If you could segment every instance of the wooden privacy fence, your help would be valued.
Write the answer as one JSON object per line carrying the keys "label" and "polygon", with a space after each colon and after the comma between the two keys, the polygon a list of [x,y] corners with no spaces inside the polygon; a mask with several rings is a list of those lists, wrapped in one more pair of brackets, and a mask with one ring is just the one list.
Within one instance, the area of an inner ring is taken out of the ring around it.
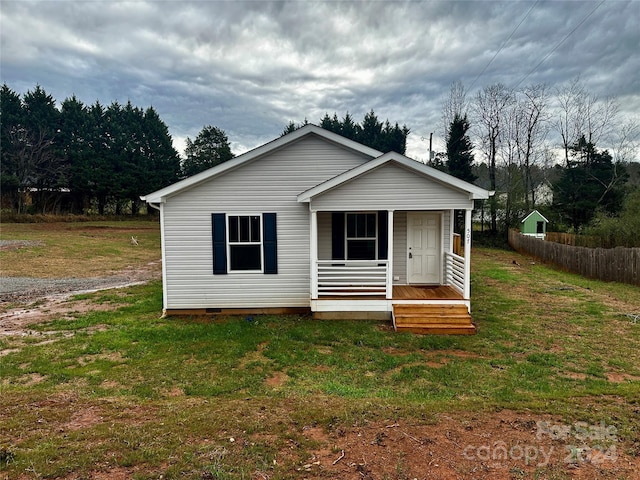
{"label": "wooden privacy fence", "polygon": [[545,240],[572,246],[579,246],[593,248],[612,248],[616,245],[612,245],[610,239],[593,236],[579,235],[560,232],[546,232],[545,236]]}
{"label": "wooden privacy fence", "polygon": [[579,247],[551,242],[522,235],[517,230],[509,230],[509,244],[512,248],[520,253],[531,256],[541,261],[551,263],[566,271],[601,280],[640,285],[640,248],[631,248],[619,247],[608,249]]}

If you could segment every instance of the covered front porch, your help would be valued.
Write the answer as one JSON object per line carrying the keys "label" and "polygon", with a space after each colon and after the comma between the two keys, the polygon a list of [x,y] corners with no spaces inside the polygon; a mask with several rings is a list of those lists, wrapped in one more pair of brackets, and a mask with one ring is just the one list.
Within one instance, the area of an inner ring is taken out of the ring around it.
{"label": "covered front porch", "polygon": [[[469,264],[471,221],[471,209],[465,211],[464,236],[454,233],[454,210],[422,211],[340,212],[311,212],[311,311],[316,312],[391,312],[396,304],[436,304],[463,305],[470,309],[470,273]],[[347,224],[354,218],[359,221],[361,216],[367,216],[371,224],[370,233],[354,235]],[[360,247],[366,248],[365,239],[371,243],[366,253],[362,253]],[[353,259],[367,254],[374,257],[369,259]],[[350,245],[351,237],[362,243]]]}
{"label": "covered front porch", "polygon": [[[451,333],[474,333],[470,315],[470,281],[471,215],[475,199],[486,199],[492,193],[395,153],[390,152],[299,194],[298,202],[309,204],[310,220],[310,303],[314,315],[328,318],[352,318],[393,317],[396,328],[400,319],[411,329],[424,322],[437,334],[444,318],[451,319],[447,327],[459,322],[465,324],[464,332],[450,329]],[[454,227],[456,212],[462,212],[461,249],[454,249]]]}

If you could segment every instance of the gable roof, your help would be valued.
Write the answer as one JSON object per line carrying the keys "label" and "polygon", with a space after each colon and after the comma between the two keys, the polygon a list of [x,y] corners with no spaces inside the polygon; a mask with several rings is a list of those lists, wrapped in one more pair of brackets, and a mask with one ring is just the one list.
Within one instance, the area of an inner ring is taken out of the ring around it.
{"label": "gable roof", "polygon": [[378,168],[388,163],[396,163],[413,172],[419,174],[456,190],[468,193],[470,199],[487,199],[494,193],[452,176],[434,168],[395,152],[389,152],[341,174],[299,194],[297,198],[298,202],[309,202],[313,198]]}
{"label": "gable roof", "polygon": [[523,223],[531,216],[535,213],[537,213],[544,221],[548,223],[549,222],[541,213],[534,209],[533,211],[528,214],[525,218],[521,220],[521,223]]}
{"label": "gable roof", "polygon": [[168,186],[162,189],[140,197],[140,199],[149,203],[162,203],[168,197],[207,181],[226,172],[239,168],[244,165],[295,142],[306,136],[313,135],[320,137],[345,148],[373,158],[378,157],[383,153],[312,124],[308,124],[291,133],[287,134],[216,166]]}

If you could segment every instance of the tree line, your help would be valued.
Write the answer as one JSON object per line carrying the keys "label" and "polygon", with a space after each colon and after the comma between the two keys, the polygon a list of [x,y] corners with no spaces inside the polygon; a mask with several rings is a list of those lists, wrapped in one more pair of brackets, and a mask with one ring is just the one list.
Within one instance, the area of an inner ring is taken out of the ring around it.
{"label": "tree line", "polygon": [[[227,135],[222,129],[209,125],[203,127],[193,141],[187,137],[183,159],[174,148],[168,129],[153,107],[142,109],[127,102],[124,106],[115,101],[104,107],[99,101],[87,106],[74,96],[66,98],[57,109],[55,98],[38,85],[21,96],[4,83],[0,90],[0,143],[2,147],[0,165],[2,208],[19,213],[136,214],[141,209],[140,193],[153,191],[234,158]],[[327,114],[319,123],[324,128],[384,152],[393,150],[404,154],[409,128],[388,122],[380,122],[372,109],[358,125],[348,112],[341,121],[335,112],[332,118]],[[292,123],[285,128],[283,135],[300,127]]]}
{"label": "tree line", "polygon": [[[356,123],[348,111],[341,120],[335,112],[331,117],[327,112],[318,125],[324,129],[335,133],[385,153],[392,151],[403,154],[406,150],[406,144],[410,129],[404,124],[401,128],[398,123],[392,126],[388,119],[384,122],[380,121],[372,108],[364,117],[361,123]],[[286,126],[282,135],[286,135],[309,123],[305,118],[303,123],[297,124],[292,121]]]}
{"label": "tree line", "polygon": [[54,98],[38,85],[21,96],[4,84],[0,91],[0,140],[2,147],[0,169],[3,206],[19,213],[116,213],[137,213],[141,205],[138,195],[167,186],[180,178],[181,168],[180,157],[172,145],[172,140],[167,127],[153,107],[142,109],[128,102],[124,105],[114,102],[105,107],[97,101],[91,105],[85,105],[74,96],[65,99],[58,110]]}
{"label": "tree line", "polygon": [[[625,200],[640,189],[636,159],[640,129],[636,121],[621,121],[618,103],[612,98],[601,99],[590,93],[578,78],[555,89],[543,84],[527,86],[519,90],[511,89],[502,84],[487,85],[469,98],[461,82],[455,82],[442,106],[443,126],[447,149],[428,161],[430,165],[496,192],[486,203],[479,206],[487,215],[488,229],[495,234],[519,225],[519,221],[534,208],[540,209],[559,231],[585,232],[613,217],[624,218]],[[547,198],[540,198],[545,188],[554,199],[549,205]]]}
{"label": "tree line", "polygon": [[[531,85],[516,91],[500,84],[486,86],[469,98],[461,82],[455,82],[441,108],[446,148],[428,160],[429,165],[496,192],[488,201],[477,206],[492,233],[505,232],[536,207],[551,220],[555,230],[579,232],[614,225],[618,218],[632,218],[636,213],[625,214],[628,205],[636,205],[640,183],[640,164],[632,161],[637,154],[640,129],[637,123],[620,121],[616,100],[596,98],[576,79],[554,90],[545,85]],[[55,100],[39,86],[21,96],[4,84],[0,91],[1,176],[2,206],[18,212],[45,213],[137,213],[141,206],[138,195],[155,190],[234,158],[225,131],[210,125],[203,127],[194,140],[187,138],[184,159],[174,150],[168,129],[153,107],[142,109],[127,103],[85,105],[74,96],[65,99],[58,110]],[[371,109],[358,124],[348,112],[341,118],[327,113],[319,122],[321,127],[381,151],[405,153],[410,128],[379,119]],[[306,118],[302,124],[291,122],[282,131],[283,136],[308,123]],[[552,194],[554,200],[549,205],[546,197]]]}

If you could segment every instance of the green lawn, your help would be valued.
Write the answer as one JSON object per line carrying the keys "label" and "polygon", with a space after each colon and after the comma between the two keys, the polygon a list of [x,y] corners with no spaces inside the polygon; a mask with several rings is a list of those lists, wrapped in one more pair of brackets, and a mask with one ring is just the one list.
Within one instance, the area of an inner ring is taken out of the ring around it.
{"label": "green lawn", "polygon": [[[3,276],[26,276],[44,278],[85,277],[102,276],[106,274],[113,274],[132,265],[142,265],[160,259],[160,230],[159,221],[142,220],[131,221],[97,222],[41,223],[33,224],[5,223],[0,226],[0,237],[4,240],[27,240],[39,242],[37,246],[0,252],[0,271]],[[135,237],[139,245],[132,245],[131,237]]]}
{"label": "green lawn", "polygon": [[[479,328],[476,336],[421,336],[393,333],[388,324],[365,321],[319,321],[297,316],[230,317],[211,320],[191,318],[161,318],[161,283],[84,296],[97,304],[112,304],[114,310],[77,314],[75,319],[59,320],[32,327],[42,335],[0,338],[0,350],[17,349],[1,358],[0,473],[27,478],[91,478],[90,472],[118,467],[138,478],[252,478],[251,471],[269,471],[270,478],[297,478],[294,468],[316,445],[300,435],[296,426],[313,425],[326,429],[381,418],[396,418],[414,422],[434,422],[437,412],[495,412],[504,409],[557,416],[567,421],[614,424],[624,439],[640,441],[640,326],[625,314],[640,313],[640,291],[636,287],[592,281],[535,264],[515,253],[489,249],[473,250],[472,313]],[[212,443],[239,435],[253,435],[259,439],[228,455],[211,448]],[[287,450],[287,461],[274,462]]]}

